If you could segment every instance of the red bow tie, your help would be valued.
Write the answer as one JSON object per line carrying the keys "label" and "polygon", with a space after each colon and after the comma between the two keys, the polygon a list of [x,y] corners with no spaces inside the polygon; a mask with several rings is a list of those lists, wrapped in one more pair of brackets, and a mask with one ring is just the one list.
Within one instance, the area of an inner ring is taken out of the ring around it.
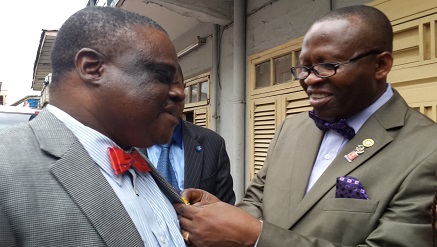
{"label": "red bow tie", "polygon": [[132,166],[137,170],[141,172],[149,172],[150,168],[144,159],[138,152],[134,150],[129,154],[119,148],[109,147],[108,150],[109,155],[112,166],[116,175],[122,174]]}

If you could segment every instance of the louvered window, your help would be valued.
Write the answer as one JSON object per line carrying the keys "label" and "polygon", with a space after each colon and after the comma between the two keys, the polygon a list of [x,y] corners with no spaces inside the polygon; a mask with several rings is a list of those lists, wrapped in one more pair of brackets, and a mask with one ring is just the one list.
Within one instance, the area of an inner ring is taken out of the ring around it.
{"label": "louvered window", "polygon": [[207,122],[207,112],[206,108],[199,108],[201,109],[196,109],[194,112],[194,124],[207,128],[208,127]]}
{"label": "louvered window", "polygon": [[276,101],[275,97],[265,99],[261,99],[254,102],[253,117],[253,149],[253,173],[256,174],[262,167],[265,159],[267,155],[267,150],[271,140],[272,140],[276,127]]}
{"label": "louvered window", "polygon": [[302,90],[298,82],[292,78],[290,67],[298,63],[301,38],[296,41],[250,57],[249,76],[249,85],[250,89],[249,102],[250,109],[249,120],[248,146],[249,176],[250,181],[256,173],[263,167],[267,154],[268,147],[274,135],[277,126],[287,117],[302,111],[308,109],[308,101],[306,95]]}

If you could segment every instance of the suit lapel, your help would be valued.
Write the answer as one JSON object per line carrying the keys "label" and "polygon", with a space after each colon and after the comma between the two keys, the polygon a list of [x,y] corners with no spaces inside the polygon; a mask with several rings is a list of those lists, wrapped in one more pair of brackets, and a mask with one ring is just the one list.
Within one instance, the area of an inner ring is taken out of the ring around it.
{"label": "suit lapel", "polygon": [[[108,246],[144,246],[143,242],[129,215],[96,164],[89,155],[81,144],[67,128],[55,117],[51,113],[47,111],[39,118],[46,124],[40,124],[32,126],[43,150],[59,158],[50,168],[50,171],[86,216]],[[53,136],[48,138],[48,132]]]}
{"label": "suit lapel", "polygon": [[[272,185],[264,187],[264,195],[263,202],[265,210],[271,210],[275,213],[269,213],[268,220],[283,228],[289,228],[289,219],[304,197],[308,181],[317,152],[324,133],[315,126],[313,121],[306,115],[293,116],[293,121],[287,121],[277,129],[277,134],[271,142],[265,164],[267,164],[258,174],[262,177],[266,176],[266,184]],[[264,173],[267,168],[267,174]]]}
{"label": "suit lapel", "polygon": [[184,188],[198,188],[201,175],[203,160],[204,160],[203,153],[196,151],[196,146],[201,146],[197,140],[197,134],[191,129],[189,125],[182,121],[183,140],[185,165],[184,172]]}
{"label": "suit lapel", "polygon": [[323,131],[321,131],[315,126],[313,121],[309,121],[309,125],[304,129],[306,130],[299,131],[299,135],[297,144],[301,147],[295,147],[299,152],[294,154],[292,164],[296,164],[296,166],[288,166],[293,167],[291,172],[292,176],[289,180],[290,184],[289,188],[290,200],[291,209],[297,208],[299,204],[305,196],[307,186],[315,160],[317,156],[318,150],[323,137]]}
{"label": "suit lapel", "polygon": [[[404,117],[408,107],[395,90],[394,96],[382,107],[369,118],[354,137],[348,142],[326,170],[317,181],[311,189],[296,206],[294,212],[290,216],[287,227],[291,228],[295,223],[336,185],[336,178],[340,176],[344,176],[349,174],[363,164],[374,155],[390,143],[393,139],[387,130],[393,128],[402,126],[404,122]],[[343,157],[358,146],[362,144],[365,139],[373,139],[374,145],[365,149],[364,153],[360,155],[350,163]],[[291,180],[296,179],[300,185],[298,193],[301,195],[301,188],[307,185],[309,177],[298,178],[295,172]],[[297,160],[298,167],[301,164],[314,164],[316,153],[312,157],[313,161],[308,159],[304,160]],[[305,145],[313,145],[308,147],[314,147],[314,143],[309,142]],[[302,167],[306,173],[308,172],[306,167]],[[399,110],[393,114],[393,109]]]}

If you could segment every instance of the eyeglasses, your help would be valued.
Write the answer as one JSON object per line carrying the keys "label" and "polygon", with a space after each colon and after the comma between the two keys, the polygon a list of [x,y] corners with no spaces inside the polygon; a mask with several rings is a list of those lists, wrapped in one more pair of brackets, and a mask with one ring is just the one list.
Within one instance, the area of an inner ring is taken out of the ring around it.
{"label": "eyeglasses", "polygon": [[373,50],[368,52],[354,57],[346,61],[339,62],[335,63],[319,63],[314,65],[310,67],[304,66],[295,66],[290,68],[291,72],[296,79],[303,80],[307,78],[311,72],[312,71],[317,77],[321,78],[325,78],[330,77],[336,74],[338,68],[342,65],[357,61],[358,60],[367,56],[381,53],[381,51]]}

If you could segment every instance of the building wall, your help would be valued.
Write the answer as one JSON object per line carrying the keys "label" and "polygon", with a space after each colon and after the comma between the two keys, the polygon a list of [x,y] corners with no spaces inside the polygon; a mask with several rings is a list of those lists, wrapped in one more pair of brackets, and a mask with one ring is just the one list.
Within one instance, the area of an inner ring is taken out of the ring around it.
{"label": "building wall", "polygon": [[186,78],[193,77],[205,72],[211,70],[212,64],[212,46],[213,42],[212,41],[214,30],[214,25],[209,23],[201,23],[193,28],[188,32],[179,37],[174,42],[177,53],[197,40],[197,36],[203,37],[207,37],[205,44],[199,47],[195,50],[180,58],[179,61],[183,70],[184,76]]}
{"label": "building wall", "polygon": [[247,0],[247,54],[251,55],[282,44],[290,40],[298,37],[304,35],[307,30],[316,19],[327,12],[332,8],[338,8],[351,5],[364,4],[370,2],[369,0],[333,0],[331,1],[325,0]]}
{"label": "building wall", "polygon": [[217,86],[218,90],[217,91],[217,113],[218,117],[217,126],[217,132],[222,135],[226,142],[228,152],[233,151],[232,140],[233,118],[232,114],[233,106],[233,63],[234,65],[233,56],[233,25],[222,31],[220,46],[220,58],[219,71],[220,85]]}

